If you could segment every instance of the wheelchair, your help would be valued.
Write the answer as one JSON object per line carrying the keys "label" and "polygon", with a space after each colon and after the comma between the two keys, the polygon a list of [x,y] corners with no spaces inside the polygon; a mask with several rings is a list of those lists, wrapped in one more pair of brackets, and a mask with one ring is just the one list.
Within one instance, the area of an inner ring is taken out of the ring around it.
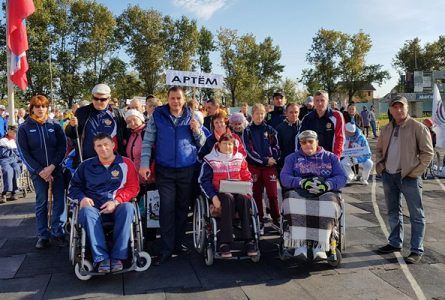
{"label": "wheelchair", "polygon": [[[23,198],[25,198],[29,192],[34,192],[34,189],[30,174],[26,167],[22,164],[20,165],[22,170],[20,175],[17,179],[17,184],[18,190],[17,192],[22,194]],[[3,173],[1,167],[0,168],[0,190],[2,193],[4,189],[3,182]]]}
{"label": "wheelchair", "polygon": [[[258,210],[254,200],[249,201],[250,205],[251,225],[253,239],[256,245],[257,251],[257,255],[252,257],[240,255],[236,255],[230,258],[225,258],[221,257],[218,251],[218,245],[217,234],[218,230],[216,217],[211,216],[210,211],[210,204],[208,199],[204,195],[200,195],[195,202],[193,217],[193,240],[195,249],[199,253],[203,253],[206,265],[210,266],[214,263],[214,259],[234,260],[245,260],[249,259],[255,263],[259,262],[260,258],[259,242],[260,238],[260,226]],[[239,228],[235,221],[234,228],[235,242],[242,240],[237,238],[235,233]]]}
{"label": "wheelchair", "polygon": [[427,180],[430,174],[433,178],[439,177],[442,174],[442,170],[444,166],[444,161],[439,152],[440,151],[434,150],[434,155],[432,160],[422,175],[422,179]]}
{"label": "wheelchair", "polygon": [[[329,265],[335,268],[340,266],[342,258],[342,254],[346,249],[345,235],[346,221],[345,201],[338,194],[340,207],[340,216],[336,221],[330,237],[330,250],[326,252],[327,258],[326,260]],[[284,238],[285,234],[289,233],[289,223],[285,220],[283,211],[281,211],[280,231],[280,241],[278,246],[279,250],[279,256],[280,260],[285,261],[295,256],[293,255],[295,248],[287,247],[286,248]],[[307,241],[307,260],[312,263],[319,260],[314,258],[314,241]]]}
{"label": "wheelchair", "polygon": [[[120,271],[111,273],[100,273],[95,271],[91,262],[91,254],[88,246],[86,230],[78,223],[79,203],[77,200],[69,199],[72,213],[71,220],[69,246],[69,259],[74,267],[74,271],[77,278],[84,281],[88,280],[97,275],[118,274],[133,271],[141,272],[147,270],[151,264],[151,258],[149,254],[143,251],[143,235],[141,219],[137,203],[134,199],[131,201],[134,207],[135,212],[132,224],[129,245],[129,256],[128,260],[130,265],[124,262],[124,269]],[[112,236],[113,223],[104,222],[103,224],[105,236],[108,238]]]}

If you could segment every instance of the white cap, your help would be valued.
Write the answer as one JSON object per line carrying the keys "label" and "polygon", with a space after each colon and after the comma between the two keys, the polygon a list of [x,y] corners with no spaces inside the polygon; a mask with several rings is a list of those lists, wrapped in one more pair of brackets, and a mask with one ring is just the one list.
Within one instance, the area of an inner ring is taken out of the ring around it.
{"label": "white cap", "polygon": [[145,122],[145,118],[143,114],[137,110],[135,109],[132,109],[128,110],[125,114],[125,119],[130,118],[128,117],[134,116],[140,119],[143,123]]}
{"label": "white cap", "polygon": [[105,95],[109,97],[111,96],[111,90],[109,86],[105,84],[97,84],[92,90],[92,94],[101,94]]}
{"label": "white cap", "polygon": [[348,122],[350,123],[347,123],[345,126],[345,130],[348,132],[354,133],[356,130],[356,125],[352,123]]}
{"label": "white cap", "polygon": [[6,110],[6,109],[4,105],[0,105],[0,110]]}

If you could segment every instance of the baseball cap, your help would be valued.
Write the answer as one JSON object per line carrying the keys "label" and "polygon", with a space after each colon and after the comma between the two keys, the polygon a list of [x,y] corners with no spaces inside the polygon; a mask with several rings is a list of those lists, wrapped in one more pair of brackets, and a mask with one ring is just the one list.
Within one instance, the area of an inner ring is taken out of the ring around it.
{"label": "baseball cap", "polygon": [[285,96],[285,94],[281,91],[275,91],[273,94],[273,98],[277,96],[280,96],[284,98]]}
{"label": "baseball cap", "polygon": [[109,86],[105,84],[97,84],[92,90],[92,94],[101,94],[105,95],[109,97],[111,96],[111,90]]}
{"label": "baseball cap", "polygon": [[0,105],[0,110],[6,110],[6,109],[4,105]]}
{"label": "baseball cap", "polygon": [[408,100],[403,96],[399,95],[395,95],[395,96],[391,98],[391,100],[389,104],[389,106],[393,106],[396,103],[401,103],[405,105],[408,105]]}
{"label": "baseball cap", "polygon": [[301,140],[299,141],[309,139],[313,139],[317,140],[318,138],[317,133],[314,131],[310,130],[306,130],[302,132],[298,135],[298,139]]}
{"label": "baseball cap", "polygon": [[313,104],[313,96],[308,96],[305,101],[305,104]]}

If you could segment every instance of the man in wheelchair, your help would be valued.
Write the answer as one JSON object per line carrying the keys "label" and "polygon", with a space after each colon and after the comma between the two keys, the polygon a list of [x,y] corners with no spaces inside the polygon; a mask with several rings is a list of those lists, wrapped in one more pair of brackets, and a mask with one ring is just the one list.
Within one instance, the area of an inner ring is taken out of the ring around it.
{"label": "man in wheelchair", "polygon": [[250,226],[251,221],[249,201],[253,201],[246,196],[240,194],[219,192],[220,184],[220,180],[238,180],[251,182],[252,178],[243,155],[236,150],[234,137],[230,134],[224,133],[219,139],[210,153],[204,157],[204,161],[199,179],[200,186],[207,198],[211,203],[210,209],[212,216],[217,217],[219,230],[218,237],[220,254],[222,258],[231,258],[231,245],[233,242],[233,231],[232,222],[236,211],[241,219],[242,235],[242,239],[246,241],[245,246],[246,252],[248,256],[252,257],[257,255],[256,243],[253,241],[252,232]]}
{"label": "man in wheelchair", "polygon": [[283,218],[287,223],[289,232],[284,233],[284,244],[290,248],[295,248],[294,256],[301,255],[307,256],[308,244],[312,246],[314,258],[326,259],[331,245],[331,234],[340,215],[340,201],[338,195],[339,190],[345,186],[347,178],[338,159],[333,153],[326,151],[318,145],[317,133],[311,130],[306,130],[297,135],[301,148],[294,153],[287,156],[280,176],[283,188],[288,189],[285,195],[282,206]]}
{"label": "man in wheelchair", "polygon": [[[138,175],[131,160],[114,153],[115,144],[109,134],[99,133],[94,138],[93,143],[97,156],[89,159],[81,163],[71,179],[69,190],[69,198],[78,200],[80,209],[78,220],[81,225],[86,231],[90,245],[94,262],[98,272],[103,273],[119,271],[123,269],[122,261],[128,259],[128,247],[131,231],[131,226],[134,214],[134,206],[128,201],[137,196],[139,190]],[[113,245],[111,251],[108,250],[107,244],[102,224],[104,222],[114,222],[113,235]]]}
{"label": "man in wheelchair", "polygon": [[21,160],[18,153],[16,141],[15,142],[17,127],[15,126],[9,126],[6,136],[0,139],[0,165],[2,174],[3,182],[3,190],[0,196],[0,203],[6,203],[6,196],[7,192],[10,192],[10,196],[9,200],[18,200],[16,193],[18,189],[18,182],[21,172]]}

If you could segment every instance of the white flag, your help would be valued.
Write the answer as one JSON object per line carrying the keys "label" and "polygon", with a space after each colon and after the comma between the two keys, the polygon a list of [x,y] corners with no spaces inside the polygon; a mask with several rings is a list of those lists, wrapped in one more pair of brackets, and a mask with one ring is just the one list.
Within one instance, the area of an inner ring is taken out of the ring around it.
{"label": "white flag", "polygon": [[434,124],[433,129],[436,134],[436,147],[441,148],[445,148],[445,110],[437,84],[434,84],[432,110],[432,116]]}

